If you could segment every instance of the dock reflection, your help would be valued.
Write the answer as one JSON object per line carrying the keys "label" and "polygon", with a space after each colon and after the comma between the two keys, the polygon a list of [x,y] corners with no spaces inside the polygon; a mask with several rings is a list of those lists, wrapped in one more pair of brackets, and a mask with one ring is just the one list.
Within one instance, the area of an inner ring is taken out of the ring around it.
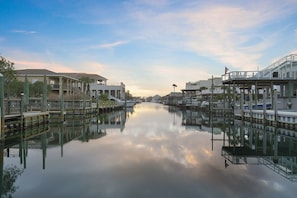
{"label": "dock reflection", "polygon": [[186,127],[191,127],[196,126],[197,131],[206,131],[212,134],[211,138],[212,148],[215,141],[222,142],[221,155],[224,159],[226,168],[231,165],[263,165],[289,180],[297,183],[297,132],[293,130],[255,123],[239,120],[234,120],[229,117],[212,117],[200,111],[192,111],[188,110],[186,111],[182,111],[182,124]]}
{"label": "dock reflection", "polygon": [[222,156],[226,159],[226,163],[234,165],[250,164],[263,165],[267,167],[291,181],[297,182],[297,132],[292,130],[254,123],[249,122],[245,122],[241,120],[235,120],[233,126],[230,126],[226,133],[226,138],[222,147]]}
{"label": "dock reflection", "polygon": [[20,162],[26,169],[26,158],[29,149],[41,149],[43,157],[43,169],[45,169],[45,165],[46,149],[53,147],[60,147],[61,153],[61,157],[63,157],[63,145],[75,140],[86,142],[90,141],[92,139],[96,139],[104,137],[107,133],[107,129],[120,129],[120,131],[123,131],[125,126],[127,112],[122,110],[123,111],[116,111],[104,114],[90,118],[86,119],[75,119],[67,120],[63,123],[59,123],[44,125],[42,127],[38,127],[27,129],[23,131],[15,131],[2,141],[2,147],[1,151],[5,151],[6,157],[10,157],[10,149],[18,149],[19,151]]}
{"label": "dock reflection", "polygon": [[[27,159],[29,150],[36,149],[41,150],[42,154],[42,169],[46,169],[46,163],[47,149],[55,147],[60,147],[60,154],[62,158],[64,154],[64,145],[74,140],[78,141],[87,142],[93,139],[98,139],[107,135],[107,130],[112,129],[118,129],[122,132],[124,129],[127,115],[128,115],[134,112],[122,110],[99,115],[86,119],[75,119],[67,120],[63,123],[47,124],[21,130],[9,131],[5,138],[0,140],[0,196],[8,196],[14,193],[17,188],[13,185],[18,175],[20,175],[27,166]],[[20,162],[22,168],[16,167],[4,167],[4,157],[9,158],[19,158]],[[10,150],[14,150],[14,154],[10,154]]]}

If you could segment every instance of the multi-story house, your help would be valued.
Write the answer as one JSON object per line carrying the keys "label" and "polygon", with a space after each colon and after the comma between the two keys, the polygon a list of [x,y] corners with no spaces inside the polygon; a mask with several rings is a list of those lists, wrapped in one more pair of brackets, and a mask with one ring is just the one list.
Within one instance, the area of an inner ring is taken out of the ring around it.
{"label": "multi-story house", "polygon": [[96,74],[76,73],[57,73],[49,70],[43,69],[26,69],[22,70],[16,70],[17,74],[17,79],[24,82],[27,78],[28,83],[34,83],[38,81],[44,82],[45,79],[48,86],[50,84],[51,90],[49,94],[59,96],[63,95],[64,96],[68,95],[69,96],[74,95],[79,96],[83,94],[92,98],[98,98],[102,94],[108,95],[110,99],[121,101],[125,101],[125,84],[121,82],[122,83],[116,84],[107,84],[107,80],[106,78]]}
{"label": "multi-story house", "polygon": [[68,94],[70,95],[75,94],[80,94],[88,91],[83,89],[83,82],[78,79],[61,73],[57,73],[46,69],[24,69],[22,70],[16,70],[17,76],[17,80],[23,81],[23,82],[27,79],[28,82],[33,84],[38,81],[44,82],[45,79],[47,86],[48,84],[51,88],[51,94],[57,95]]}

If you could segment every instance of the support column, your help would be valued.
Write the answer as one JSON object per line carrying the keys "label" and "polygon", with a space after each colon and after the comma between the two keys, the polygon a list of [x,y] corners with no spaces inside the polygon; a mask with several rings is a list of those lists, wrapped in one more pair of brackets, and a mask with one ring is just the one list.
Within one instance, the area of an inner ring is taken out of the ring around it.
{"label": "support column", "polygon": [[235,82],[233,82],[233,94],[232,98],[233,102],[232,100],[231,102],[229,100],[229,106],[231,104],[232,101],[233,106],[234,106],[233,111],[233,116],[235,112],[235,106],[236,96],[235,92],[236,92]]}
{"label": "support column", "polygon": [[47,107],[47,82],[45,74],[44,76],[43,88],[42,101],[42,106],[41,111],[44,112],[46,111]]}
{"label": "support column", "polygon": [[244,119],[244,109],[243,105],[244,97],[244,93],[243,92],[239,93],[241,94],[240,97],[240,106],[241,114],[241,118]]}
{"label": "support column", "polygon": [[249,89],[249,112],[251,120],[249,121],[252,121],[253,117],[252,110],[253,112],[253,106],[252,95],[252,91],[253,90]]}
{"label": "support column", "polygon": [[61,117],[63,121],[64,119],[64,96],[63,92],[64,94],[63,85],[63,78],[61,75],[59,78],[59,93],[60,105]]}
{"label": "support column", "polygon": [[273,103],[274,115],[274,119],[277,124],[278,121],[278,117],[277,102],[277,92],[278,91],[274,90],[273,99]]}
{"label": "support column", "polygon": [[287,105],[290,110],[292,107],[292,101],[291,101],[293,94],[293,85],[292,81],[289,81],[288,86],[288,92],[287,90],[288,94],[288,100]]}
{"label": "support column", "polygon": [[[223,84],[223,105],[224,103],[223,110],[223,115],[226,115],[226,100],[225,87],[226,89],[225,84]],[[224,117],[225,119],[225,116]]]}
{"label": "support column", "polygon": [[67,79],[67,93],[69,96],[71,92],[70,87],[70,79]]}
{"label": "support column", "polygon": [[29,84],[28,79],[26,74],[25,78],[24,91],[24,111],[26,112],[28,111],[29,101]]}
{"label": "support column", "polygon": [[267,95],[267,91],[265,87],[263,90],[263,122],[266,122],[266,105]]}
{"label": "support column", "polygon": [[4,115],[4,110],[5,112],[4,103],[4,91],[3,76],[0,72],[0,116],[1,120],[0,125],[0,140],[4,135],[4,120],[5,122]]}
{"label": "support column", "polygon": [[255,105],[257,110],[258,108],[257,109],[258,106],[258,94],[259,96],[258,88],[258,84],[256,80],[255,87]]}

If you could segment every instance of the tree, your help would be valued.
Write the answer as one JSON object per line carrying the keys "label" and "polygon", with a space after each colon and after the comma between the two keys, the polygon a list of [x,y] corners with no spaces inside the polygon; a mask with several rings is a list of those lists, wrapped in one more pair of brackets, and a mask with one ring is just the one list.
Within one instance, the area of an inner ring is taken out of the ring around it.
{"label": "tree", "polygon": [[126,100],[130,100],[133,99],[133,95],[131,94],[129,90],[127,90],[127,93],[126,91],[125,96]]}
{"label": "tree", "polygon": [[21,92],[24,92],[24,82],[16,80],[15,80],[11,82],[10,85],[10,95],[15,97],[19,97]]}
{"label": "tree", "polygon": [[9,97],[10,93],[9,91],[11,86],[11,84],[15,79],[16,81],[16,72],[14,68],[14,63],[7,60],[4,57],[0,56],[0,72],[3,76],[5,85],[6,85],[6,89],[4,90],[4,94]]}
{"label": "tree", "polygon": [[106,94],[102,94],[99,96],[99,100],[102,101],[109,101],[108,95]]}
{"label": "tree", "polygon": [[173,86],[174,92],[175,94],[175,88],[178,86],[175,84],[171,85]]}
{"label": "tree", "polygon": [[[32,97],[40,97],[43,93],[44,83],[40,81],[36,81],[35,83],[29,85],[30,95]],[[49,92],[51,88],[50,85],[47,85],[47,93]]]}
{"label": "tree", "polygon": [[85,83],[87,84],[92,83],[96,82],[95,81],[95,80],[89,77],[81,77],[80,80]]}
{"label": "tree", "polygon": [[0,186],[2,194],[1,197],[12,197],[12,194],[16,191],[17,187],[17,186],[14,185],[15,181],[16,181],[17,177],[23,173],[23,169],[20,169],[15,166],[11,167],[9,167],[3,170],[3,175],[1,179],[2,179],[0,184],[1,184]]}

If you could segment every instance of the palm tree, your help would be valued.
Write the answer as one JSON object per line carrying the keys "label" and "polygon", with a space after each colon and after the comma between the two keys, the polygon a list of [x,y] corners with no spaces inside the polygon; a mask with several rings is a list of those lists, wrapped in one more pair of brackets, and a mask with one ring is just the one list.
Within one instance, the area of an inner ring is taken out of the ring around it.
{"label": "palm tree", "polygon": [[174,92],[175,94],[175,87],[177,87],[177,85],[175,84],[171,85],[173,86]]}

